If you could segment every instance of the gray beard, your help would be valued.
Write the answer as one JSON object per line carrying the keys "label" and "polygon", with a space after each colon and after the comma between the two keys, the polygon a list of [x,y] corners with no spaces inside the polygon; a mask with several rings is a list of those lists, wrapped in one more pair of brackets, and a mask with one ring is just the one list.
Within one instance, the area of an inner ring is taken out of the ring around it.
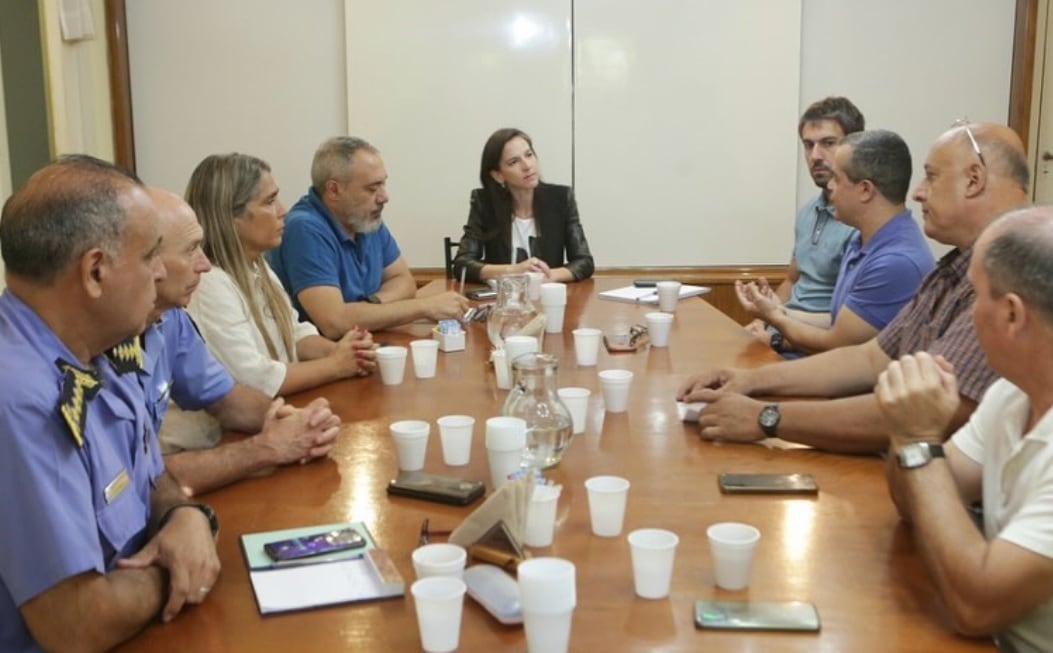
{"label": "gray beard", "polygon": [[362,219],[349,220],[348,225],[355,234],[368,234],[373,233],[379,230],[383,223],[382,219],[373,221],[370,216],[366,217]]}

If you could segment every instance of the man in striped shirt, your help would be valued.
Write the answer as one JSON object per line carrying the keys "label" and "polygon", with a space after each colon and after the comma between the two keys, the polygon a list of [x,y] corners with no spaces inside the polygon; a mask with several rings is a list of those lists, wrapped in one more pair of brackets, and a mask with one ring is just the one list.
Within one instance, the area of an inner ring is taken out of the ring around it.
{"label": "man in striped shirt", "polygon": [[[888,448],[888,427],[872,392],[879,375],[893,359],[922,350],[943,356],[954,365],[959,379],[960,404],[944,435],[949,435],[964,423],[997,375],[988,367],[976,339],[969,312],[975,294],[965,275],[975,242],[985,227],[1001,214],[1027,204],[1029,176],[1023,145],[1012,129],[996,124],[956,125],[941,136],[932,147],[925,163],[925,177],[913,195],[922,207],[926,235],[953,247],[924,281],[917,295],[876,337],[860,345],[842,347],[804,359],[771,364],[760,368],[711,370],[687,380],[678,391],[678,400],[708,402],[699,419],[702,438],[735,441],[754,441],[773,436],[827,450],[855,453],[881,452]],[[749,396],[813,396],[834,398],[829,401],[797,401],[780,404],[755,400]]]}

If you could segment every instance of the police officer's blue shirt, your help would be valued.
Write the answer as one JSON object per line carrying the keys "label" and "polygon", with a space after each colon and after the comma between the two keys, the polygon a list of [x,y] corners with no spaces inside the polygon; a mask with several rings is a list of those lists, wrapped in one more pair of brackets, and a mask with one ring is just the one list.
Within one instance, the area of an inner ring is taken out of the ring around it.
{"label": "police officer's blue shirt", "polygon": [[201,410],[221,399],[233,389],[235,382],[227,370],[212,355],[185,310],[181,308],[174,308],[163,312],[160,318],[143,333],[143,370],[139,373],[146,395],[147,405],[154,424],[155,431],[159,432],[170,398],[183,410]]}
{"label": "police officer's blue shirt", "polygon": [[805,204],[799,209],[795,221],[795,243],[793,253],[799,275],[798,280],[794,283],[787,307],[792,309],[818,313],[831,313],[831,302],[834,288],[836,284],[843,254],[850,239],[857,234],[857,230],[836,220],[833,207],[828,203],[822,192],[817,197]]}
{"label": "police officer's blue shirt", "polygon": [[319,286],[332,286],[340,289],[345,303],[362,301],[380,289],[385,268],[396,261],[401,254],[397,244],[386,226],[382,224],[377,231],[367,234],[357,234],[353,240],[332,215],[315,190],[311,188],[291,209],[286,217],[282,245],[268,253],[268,261],[292,300],[301,320],[310,321],[298,300],[298,294],[306,289]]}
{"label": "police officer's blue shirt", "polygon": [[[87,370],[33,310],[7,289],[0,297],[0,358],[7,371],[0,378],[0,534],[0,652],[40,651],[29,633],[18,609],[22,604],[67,579],[85,572],[107,573],[119,559],[137,552],[146,542],[152,483],[164,470],[142,390],[133,372],[118,374],[105,356],[97,356]],[[73,378],[97,378],[94,397],[78,396],[85,388]],[[63,372],[62,363],[80,372]],[[67,405],[66,417],[60,406]]]}

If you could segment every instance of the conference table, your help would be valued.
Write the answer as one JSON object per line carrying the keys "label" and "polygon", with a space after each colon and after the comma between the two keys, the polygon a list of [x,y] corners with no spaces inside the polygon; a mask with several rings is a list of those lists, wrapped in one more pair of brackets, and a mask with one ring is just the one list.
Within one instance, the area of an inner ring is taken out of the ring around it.
{"label": "conference table", "polygon": [[[643,321],[653,306],[598,299],[598,291],[628,285],[626,279],[598,279],[569,285],[563,333],[546,335],[542,350],[560,356],[559,385],[591,388],[587,432],[575,435],[561,463],[544,474],[562,486],[553,545],[528,551],[531,555],[567,558],[576,564],[577,601],[569,644],[572,651],[994,651],[991,642],[957,636],[916,551],[909,528],[901,523],[887,495],[882,462],[876,457],[834,455],[768,441],[761,445],[701,441],[697,426],[679,421],[673,395],[690,374],[716,366],[755,366],[776,360],[776,355],[700,297],[680,301],[668,347],[613,354],[601,350],[597,367],[576,366],[571,329],[585,325],[616,333]],[[187,609],[170,624],[151,624],[120,651],[384,652],[422,650],[409,586],[415,578],[410,557],[426,517],[432,529],[451,529],[482,502],[462,508],[385,494],[385,487],[398,471],[388,425],[398,419],[421,419],[433,422],[424,471],[490,482],[484,440],[485,419],[499,414],[508,391],[498,390],[487,360],[490,348],[484,323],[469,324],[466,351],[439,353],[437,378],[416,380],[410,361],[402,385],[384,387],[377,376],[334,383],[290,398],[297,406],[324,395],[345,424],[328,459],[282,468],[267,476],[249,479],[201,497],[214,506],[222,523],[217,547],[224,569],[206,602]],[[258,612],[239,540],[241,534],[342,521],[364,521],[406,581],[406,597],[262,616]],[[720,631],[695,629],[694,604],[699,599],[798,600],[815,603],[823,625],[818,633]],[[627,532],[646,527],[668,528],[679,535],[671,593],[665,600],[635,598]],[[716,588],[706,533],[709,524],[742,520],[761,530],[749,587],[739,592]],[[623,535],[607,539],[591,535],[584,479],[609,473],[631,480]],[[720,472],[813,474],[821,491],[814,497],[724,495],[715,480]],[[503,626],[466,596],[460,635],[461,651],[526,651],[522,626]],[[470,464],[459,467],[444,466],[435,419],[455,412],[477,418]],[[625,368],[635,373],[627,412],[605,413],[596,371]],[[431,325],[420,323],[376,334],[377,340],[398,345],[430,335]],[[421,291],[434,292],[453,284],[442,280]]]}

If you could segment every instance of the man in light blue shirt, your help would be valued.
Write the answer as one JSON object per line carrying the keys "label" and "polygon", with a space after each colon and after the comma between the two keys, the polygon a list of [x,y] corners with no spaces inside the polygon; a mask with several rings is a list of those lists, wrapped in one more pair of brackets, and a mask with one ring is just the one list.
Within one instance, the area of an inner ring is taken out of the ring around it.
{"label": "man in light blue shirt", "polygon": [[[793,252],[785,280],[774,292],[789,309],[810,313],[828,313],[843,253],[856,230],[837,221],[829,201],[826,186],[831,177],[831,162],[834,151],[844,136],[865,129],[865,118],[851,101],[843,97],[827,97],[807,107],[799,122],[799,134],[811,178],[821,190],[818,196],[801,207],[795,219],[795,236]],[[746,326],[747,330],[778,351],[791,350],[792,346],[777,330],[771,329],[759,319]]]}

